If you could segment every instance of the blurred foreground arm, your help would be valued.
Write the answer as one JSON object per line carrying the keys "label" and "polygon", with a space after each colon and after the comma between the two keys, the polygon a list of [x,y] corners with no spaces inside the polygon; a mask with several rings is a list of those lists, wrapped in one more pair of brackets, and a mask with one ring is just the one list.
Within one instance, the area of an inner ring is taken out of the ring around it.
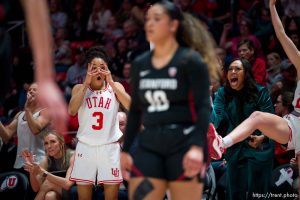
{"label": "blurred foreground arm", "polygon": [[49,13],[46,0],[21,0],[24,8],[28,30],[29,38],[31,46],[33,52],[33,56],[35,67],[35,78],[38,83],[39,87],[39,94],[38,98],[42,106],[49,108],[49,114],[52,120],[54,128],[61,133],[65,132],[66,128],[67,114],[67,107],[60,90],[55,82],[54,77],[53,63],[52,48],[52,40]]}

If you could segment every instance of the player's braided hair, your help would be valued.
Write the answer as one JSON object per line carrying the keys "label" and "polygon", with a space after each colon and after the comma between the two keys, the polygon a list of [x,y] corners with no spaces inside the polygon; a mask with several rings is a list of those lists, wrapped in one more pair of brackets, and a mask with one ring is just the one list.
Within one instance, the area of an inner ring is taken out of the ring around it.
{"label": "player's braided hair", "polygon": [[85,62],[86,64],[91,62],[94,58],[100,58],[104,60],[107,64],[109,67],[110,63],[110,59],[105,50],[104,47],[100,46],[93,46],[87,50],[85,54],[86,59]]}

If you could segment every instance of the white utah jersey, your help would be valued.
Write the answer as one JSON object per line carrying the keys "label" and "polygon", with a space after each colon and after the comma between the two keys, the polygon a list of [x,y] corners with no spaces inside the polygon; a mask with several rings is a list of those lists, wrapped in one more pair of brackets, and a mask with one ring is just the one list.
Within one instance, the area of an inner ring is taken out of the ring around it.
{"label": "white utah jersey", "polygon": [[119,103],[110,85],[107,85],[104,90],[93,90],[90,88],[87,89],[84,97],[83,102],[79,109],[78,113],[79,127],[77,134],[78,139],[82,142],[89,145],[100,145],[112,143],[117,141],[123,135],[119,128],[119,122],[117,114],[119,107]]}

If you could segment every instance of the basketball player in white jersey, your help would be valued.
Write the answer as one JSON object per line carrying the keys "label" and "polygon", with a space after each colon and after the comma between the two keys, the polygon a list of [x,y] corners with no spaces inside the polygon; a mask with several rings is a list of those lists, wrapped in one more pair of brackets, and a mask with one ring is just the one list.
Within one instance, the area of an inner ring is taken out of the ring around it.
{"label": "basketball player in white jersey", "polygon": [[37,100],[38,90],[38,85],[35,83],[31,84],[27,93],[27,98],[24,111],[18,113],[10,124],[5,127],[0,121],[0,137],[6,142],[10,140],[16,132],[18,137],[17,155],[14,167],[16,169],[21,169],[24,164],[24,159],[20,156],[22,151],[25,149],[27,149],[32,152],[35,156],[35,161],[38,163],[45,158],[45,154],[43,140],[44,135],[46,131],[46,127],[50,124],[50,120],[47,116],[47,109],[43,109],[40,105]]}
{"label": "basketball player in white jersey", "polygon": [[77,133],[78,143],[76,149],[74,164],[71,174],[70,180],[77,182],[78,196],[80,200],[87,199],[92,199],[92,192],[93,184],[104,184],[105,199],[118,199],[118,193],[119,185],[123,180],[120,168],[120,145],[118,142],[122,134],[119,128],[119,122],[117,114],[119,109],[119,102],[128,110],[130,103],[130,97],[125,91],[124,87],[119,83],[113,81],[107,66],[109,62],[109,58],[103,48],[96,46],[90,48],[86,53],[86,61],[88,68],[86,78],[83,84],[79,84],[75,85],[72,91],[72,96],[69,105],[69,111],[71,115],[76,115],[78,112],[79,128]]}
{"label": "basketball player in white jersey", "polygon": [[[208,135],[208,141],[210,141],[209,150],[211,155],[214,155],[217,159],[221,157],[221,154],[225,152],[228,147],[247,138],[257,129],[259,130],[268,137],[282,144],[288,144],[287,149],[289,150],[294,149],[298,166],[300,166],[300,52],[289,37],[285,33],[284,29],[275,7],[276,0],[270,0],[269,3],[272,21],[276,35],[290,60],[293,63],[297,70],[297,77],[298,81],[293,100],[294,111],[282,118],[276,115],[257,111],[244,121],[229,134],[226,137],[222,138],[212,131]],[[300,188],[298,188],[298,192],[300,192]],[[255,140],[251,142],[255,143]]]}

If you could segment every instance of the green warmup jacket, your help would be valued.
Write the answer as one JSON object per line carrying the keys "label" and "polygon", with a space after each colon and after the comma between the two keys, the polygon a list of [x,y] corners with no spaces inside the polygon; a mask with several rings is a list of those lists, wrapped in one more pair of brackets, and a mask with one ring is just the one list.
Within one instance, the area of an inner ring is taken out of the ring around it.
{"label": "green warmup jacket", "polygon": [[[252,196],[254,193],[265,194],[270,191],[272,170],[273,165],[274,145],[273,141],[269,139],[266,139],[259,148],[255,149],[248,145],[248,139],[243,141],[232,146],[233,147],[228,148],[224,156],[227,162],[226,181],[226,199],[233,200],[253,199]],[[225,120],[228,126],[227,132],[221,135],[227,135],[244,120],[237,114],[237,96],[233,97],[229,102],[225,102],[224,87],[220,87],[214,99],[214,108],[212,112],[212,121],[217,129],[221,121]],[[273,105],[267,89],[264,87],[257,85],[259,93],[255,103],[242,103],[244,117],[248,117],[255,111],[260,111],[274,113]],[[263,133],[256,131],[252,134],[260,135]]]}

